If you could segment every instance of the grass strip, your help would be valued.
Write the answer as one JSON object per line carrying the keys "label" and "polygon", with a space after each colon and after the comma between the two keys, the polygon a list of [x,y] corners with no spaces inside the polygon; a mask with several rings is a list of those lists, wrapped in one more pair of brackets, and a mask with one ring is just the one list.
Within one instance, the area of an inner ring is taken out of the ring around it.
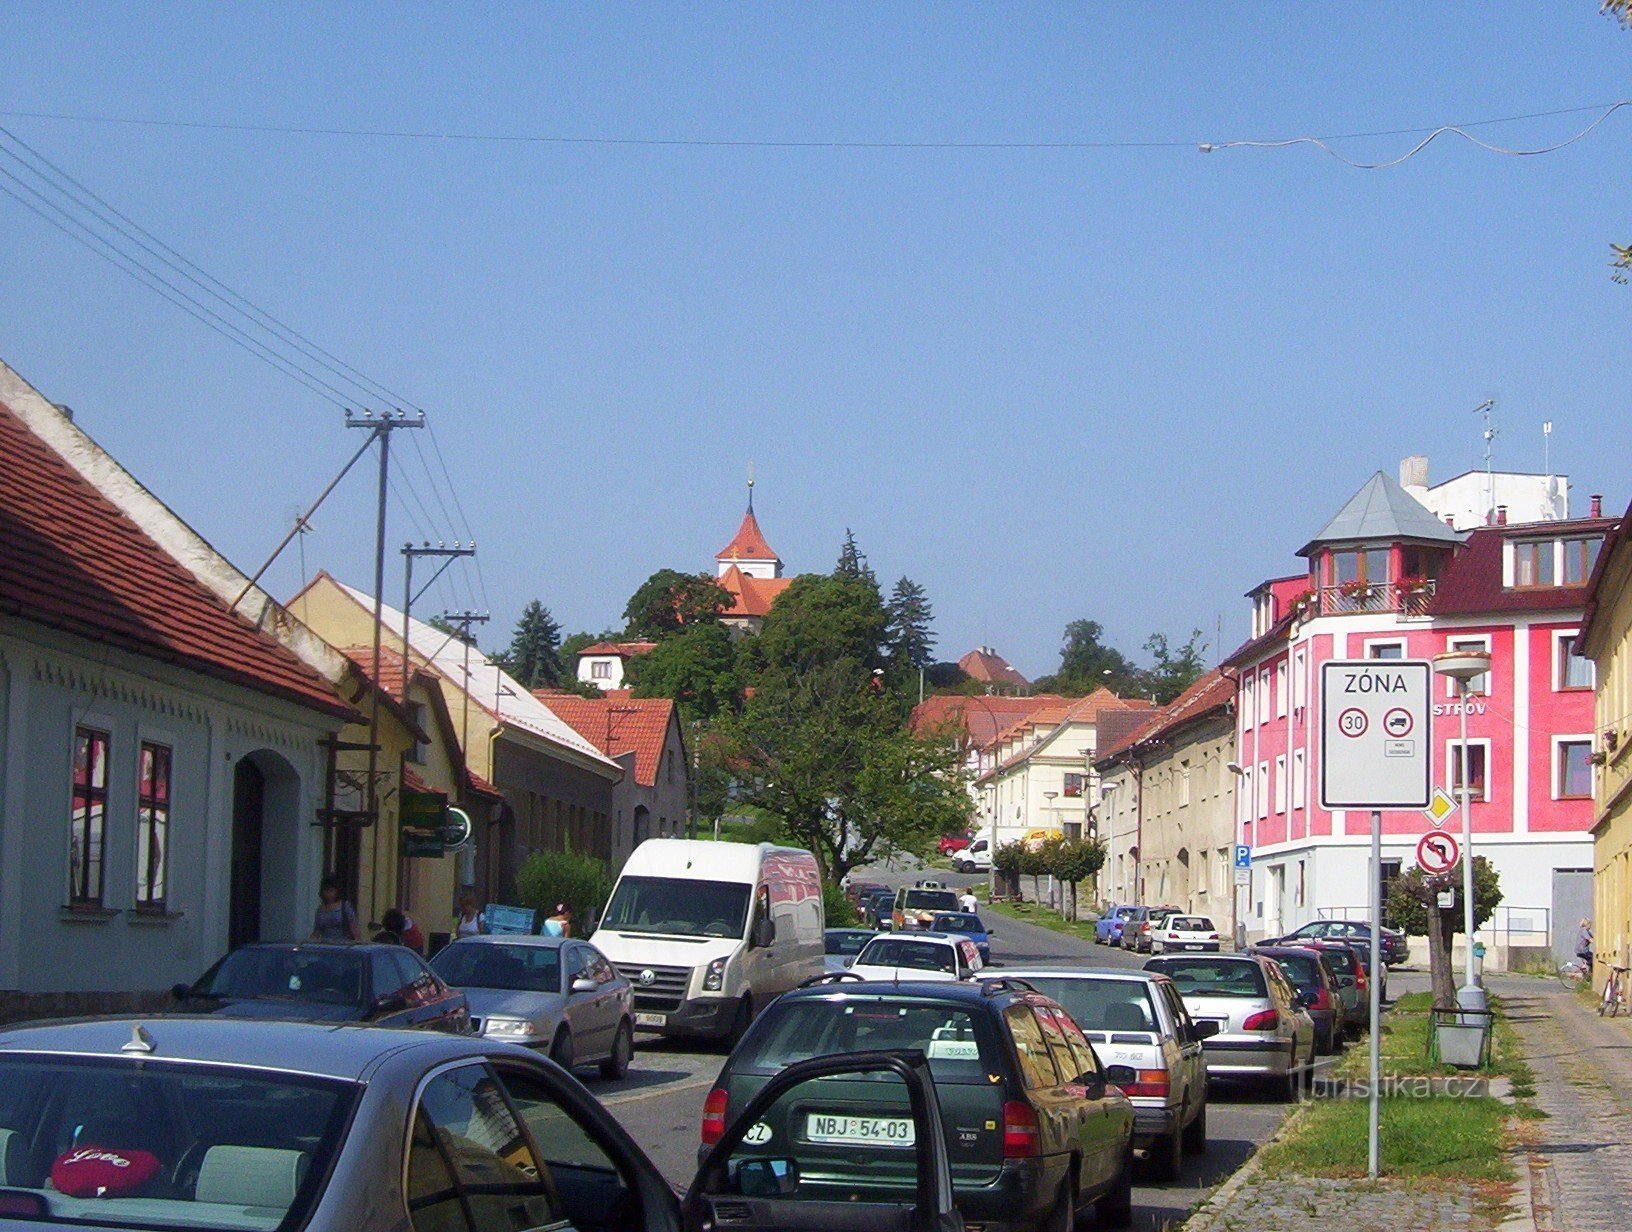
{"label": "grass strip", "polygon": [[1088,941],[1094,941],[1094,921],[1067,921],[1054,910],[1031,903],[988,902],[982,905],[982,913],[994,913]]}
{"label": "grass strip", "polygon": [[[1504,1145],[1504,1121],[1510,1110],[1494,1097],[1389,1097],[1380,1101],[1380,1144],[1382,1172],[1391,1177],[1418,1177],[1482,1181],[1504,1181],[1512,1179],[1511,1161]],[[1265,1176],[1364,1176],[1367,1169],[1367,1101],[1356,1099],[1327,1100],[1305,1108],[1286,1135],[1264,1151],[1263,1168]]]}
{"label": "grass strip", "polygon": [[[1483,1071],[1467,1071],[1451,1065],[1429,1062],[1428,1049],[1431,995],[1425,992],[1401,995],[1383,1015],[1380,1044],[1380,1063],[1385,1075],[1408,1075],[1449,1076],[1479,1073],[1488,1076],[1508,1076],[1516,1087],[1534,1087],[1530,1069],[1524,1061],[1519,1039],[1498,996],[1488,1000],[1494,1015],[1494,1036],[1491,1067]],[[1366,1034],[1362,1033],[1359,1041],[1348,1050],[1331,1075],[1337,1079],[1357,1080],[1366,1077],[1369,1066]],[[1515,1090],[1515,1094],[1525,1098],[1525,1091]]]}

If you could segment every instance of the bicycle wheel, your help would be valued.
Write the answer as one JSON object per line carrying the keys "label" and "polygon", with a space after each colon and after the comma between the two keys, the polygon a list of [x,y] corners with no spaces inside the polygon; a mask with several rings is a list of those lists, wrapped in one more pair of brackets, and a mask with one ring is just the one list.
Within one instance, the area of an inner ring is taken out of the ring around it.
{"label": "bicycle wheel", "polygon": [[1609,1011],[1615,999],[1615,982],[1613,977],[1606,982],[1598,1007],[1598,1013],[1600,1017],[1605,1016]]}

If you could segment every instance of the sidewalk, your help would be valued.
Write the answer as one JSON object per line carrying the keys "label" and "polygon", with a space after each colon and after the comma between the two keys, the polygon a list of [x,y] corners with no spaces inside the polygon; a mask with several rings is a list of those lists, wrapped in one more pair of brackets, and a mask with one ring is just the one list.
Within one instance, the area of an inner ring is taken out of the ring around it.
{"label": "sidewalk", "polygon": [[1553,979],[1490,976],[1490,991],[1503,998],[1535,1076],[1536,1104],[1548,1118],[1526,1123],[1538,1228],[1546,1232],[1600,1232],[1632,1225],[1628,1211],[1632,1196],[1632,1022],[1600,1019],[1588,1005]]}

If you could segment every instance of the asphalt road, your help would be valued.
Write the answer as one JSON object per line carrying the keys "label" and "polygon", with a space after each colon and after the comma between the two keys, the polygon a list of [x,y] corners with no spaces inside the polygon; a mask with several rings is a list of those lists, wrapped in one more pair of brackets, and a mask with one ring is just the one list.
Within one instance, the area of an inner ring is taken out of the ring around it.
{"label": "asphalt road", "polygon": [[[688,1185],[695,1171],[702,1104],[724,1060],[720,1051],[641,1035],[631,1073],[622,1083],[587,1078],[588,1085],[646,1150],[671,1181]],[[1179,1181],[1159,1186],[1143,1183],[1136,1173],[1134,1228],[1152,1232],[1177,1223],[1248,1158],[1279,1124],[1287,1105],[1250,1089],[1233,1090],[1215,1086],[1209,1093],[1209,1144],[1205,1154],[1188,1156]],[[987,922],[997,930],[992,943],[993,965],[1010,968],[1043,963],[1076,967],[1140,967],[1144,958],[995,914]],[[926,874],[921,871],[873,868],[866,878],[892,884]],[[931,872],[949,886],[984,885],[984,877]]]}

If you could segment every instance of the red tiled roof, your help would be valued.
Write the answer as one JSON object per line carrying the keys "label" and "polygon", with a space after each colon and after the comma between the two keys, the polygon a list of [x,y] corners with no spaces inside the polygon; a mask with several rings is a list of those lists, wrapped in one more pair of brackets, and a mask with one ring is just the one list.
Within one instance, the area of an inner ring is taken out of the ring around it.
{"label": "red tiled roof", "polygon": [[[1094,723],[1098,740],[1098,725],[1107,715],[1132,713],[1145,714],[1154,709],[1151,703],[1138,698],[1121,698],[1103,686],[1086,697],[1068,700],[1043,707],[1000,734],[998,742],[1029,728],[1053,730],[1069,723]],[[1026,762],[1037,752],[1043,742],[1040,737],[1015,752],[995,768],[980,777],[979,781],[985,781],[995,774]]]}
{"label": "red tiled roof", "polygon": [[750,506],[745,513],[743,520],[732,540],[716,556],[717,561],[735,560],[768,561],[779,559],[776,553],[769,545]]}
{"label": "red tiled roof", "polygon": [[633,641],[621,642],[601,641],[585,647],[577,652],[578,656],[615,656],[626,659],[649,653],[656,648],[657,643],[652,641]]}
{"label": "red tiled roof", "polygon": [[992,683],[1023,688],[1029,687],[1030,682],[1001,656],[981,647],[967,653],[958,660],[957,666],[970,678],[983,683]]}
{"label": "red tiled roof", "polygon": [[1583,608],[1588,597],[1588,585],[1519,588],[1503,587],[1503,544],[1508,541],[1543,538],[1554,539],[1572,534],[1610,531],[1616,524],[1615,518],[1591,518],[1554,522],[1483,526],[1473,530],[1440,579],[1427,613],[1436,616]]}
{"label": "red tiled roof", "polygon": [[793,582],[793,578],[756,578],[743,573],[737,566],[732,565],[719,577],[718,582],[732,597],[732,604],[723,614],[728,617],[741,616],[762,618],[768,614],[775,601]]}
{"label": "red tiled roof", "polygon": [[1151,717],[1131,730],[1117,734],[1110,743],[1102,744],[1096,758],[1096,765],[1105,763],[1120,754],[1148,741],[1160,738],[1226,707],[1235,698],[1236,681],[1216,668],[1202,676],[1172,702],[1156,711]]}
{"label": "red tiled roof", "polygon": [[503,794],[492,784],[474,771],[467,770],[466,775],[467,787],[471,793],[485,796],[497,800],[503,800]]}
{"label": "red tiled roof", "polygon": [[445,796],[448,794],[443,789],[431,786],[410,767],[405,765],[402,770],[402,786],[405,791],[413,791],[421,793],[431,793]]}
{"label": "red tiled roof", "polygon": [[663,752],[675,714],[675,704],[669,699],[632,698],[623,690],[618,697],[607,696],[591,698],[540,688],[533,694],[560,718],[609,757],[616,758],[631,752],[635,754],[634,780],[642,786],[655,786]]}
{"label": "red tiled roof", "polygon": [[114,503],[26,425],[16,412],[0,401],[0,610],[92,640],[172,663],[329,714],[352,718],[357,714],[330,685],[291,652],[232,611]]}
{"label": "red tiled roof", "polygon": [[950,723],[963,731],[969,742],[977,746],[984,746],[1014,722],[1044,707],[1065,700],[1059,695],[1051,694],[1017,697],[995,695],[971,697],[960,693],[929,696],[913,710],[909,725],[915,731],[933,730]]}

